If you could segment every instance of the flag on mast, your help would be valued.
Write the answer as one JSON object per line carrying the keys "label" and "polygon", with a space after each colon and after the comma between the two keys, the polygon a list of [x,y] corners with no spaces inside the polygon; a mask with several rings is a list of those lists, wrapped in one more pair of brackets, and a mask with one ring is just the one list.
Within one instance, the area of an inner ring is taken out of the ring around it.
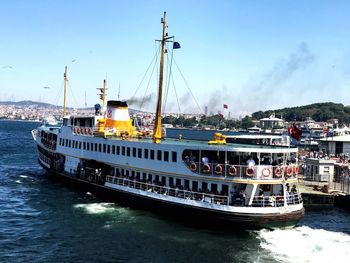
{"label": "flag on mast", "polygon": [[223,108],[226,109],[228,109],[228,104],[223,104]]}

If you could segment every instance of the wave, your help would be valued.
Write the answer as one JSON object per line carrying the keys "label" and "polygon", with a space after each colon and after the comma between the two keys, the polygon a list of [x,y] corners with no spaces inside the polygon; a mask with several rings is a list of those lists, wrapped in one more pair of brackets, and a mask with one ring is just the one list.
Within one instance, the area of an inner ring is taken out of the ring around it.
{"label": "wave", "polygon": [[310,263],[343,262],[345,260],[350,258],[350,235],[339,232],[334,232],[321,229],[313,229],[306,226],[303,226],[292,229],[284,230],[276,230],[272,231],[266,230],[260,230],[257,237],[260,241],[260,246],[264,249],[270,252],[270,256],[277,260],[282,262],[293,263],[305,262]]}

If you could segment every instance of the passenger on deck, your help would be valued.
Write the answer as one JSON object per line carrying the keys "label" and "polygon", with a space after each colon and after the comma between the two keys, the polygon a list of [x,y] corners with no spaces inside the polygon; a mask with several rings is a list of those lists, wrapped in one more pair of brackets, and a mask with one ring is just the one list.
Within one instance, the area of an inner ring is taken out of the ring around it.
{"label": "passenger on deck", "polygon": [[255,162],[251,156],[250,156],[248,160],[247,159],[247,164],[249,169],[253,168],[254,165],[255,167]]}
{"label": "passenger on deck", "polygon": [[209,161],[207,157],[203,157],[202,160],[203,165],[207,165],[209,162]]}

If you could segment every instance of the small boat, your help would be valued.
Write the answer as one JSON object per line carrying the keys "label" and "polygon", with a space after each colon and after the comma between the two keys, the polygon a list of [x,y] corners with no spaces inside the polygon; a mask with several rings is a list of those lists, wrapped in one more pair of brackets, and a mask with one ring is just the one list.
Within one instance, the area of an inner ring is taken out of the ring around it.
{"label": "small boat", "polygon": [[[292,227],[304,216],[303,204],[298,185],[299,166],[298,161],[298,148],[291,146],[289,136],[251,134],[243,136],[237,135],[227,137],[217,132],[212,140],[184,140],[180,138],[168,138],[163,136],[161,118],[163,69],[165,48],[165,42],[172,41],[166,32],[166,12],[162,20],[163,30],[161,43],[160,75],[155,125],[153,131],[143,132],[134,127],[125,101],[113,100],[106,101],[106,83],[101,91],[102,107],[96,107],[95,116],[67,116],[64,108],[63,121],[62,125],[51,126],[43,125],[32,131],[37,147],[39,164],[54,178],[60,179],[69,185],[80,188],[112,200],[120,204],[168,214],[195,222],[208,222],[213,225],[227,224],[231,227]],[[65,84],[67,77],[67,67],[64,74]]]}

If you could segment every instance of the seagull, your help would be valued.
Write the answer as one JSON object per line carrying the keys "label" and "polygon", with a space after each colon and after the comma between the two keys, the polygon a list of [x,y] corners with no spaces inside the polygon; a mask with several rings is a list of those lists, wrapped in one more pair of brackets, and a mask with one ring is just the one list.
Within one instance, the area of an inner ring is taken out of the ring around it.
{"label": "seagull", "polygon": [[13,67],[9,65],[5,65],[7,66],[3,66],[2,68],[6,68],[13,69]]}
{"label": "seagull", "polygon": [[77,59],[73,59],[72,62],[75,62],[76,60]]}
{"label": "seagull", "polygon": [[46,89],[49,89],[51,87],[46,86],[42,88]]}

